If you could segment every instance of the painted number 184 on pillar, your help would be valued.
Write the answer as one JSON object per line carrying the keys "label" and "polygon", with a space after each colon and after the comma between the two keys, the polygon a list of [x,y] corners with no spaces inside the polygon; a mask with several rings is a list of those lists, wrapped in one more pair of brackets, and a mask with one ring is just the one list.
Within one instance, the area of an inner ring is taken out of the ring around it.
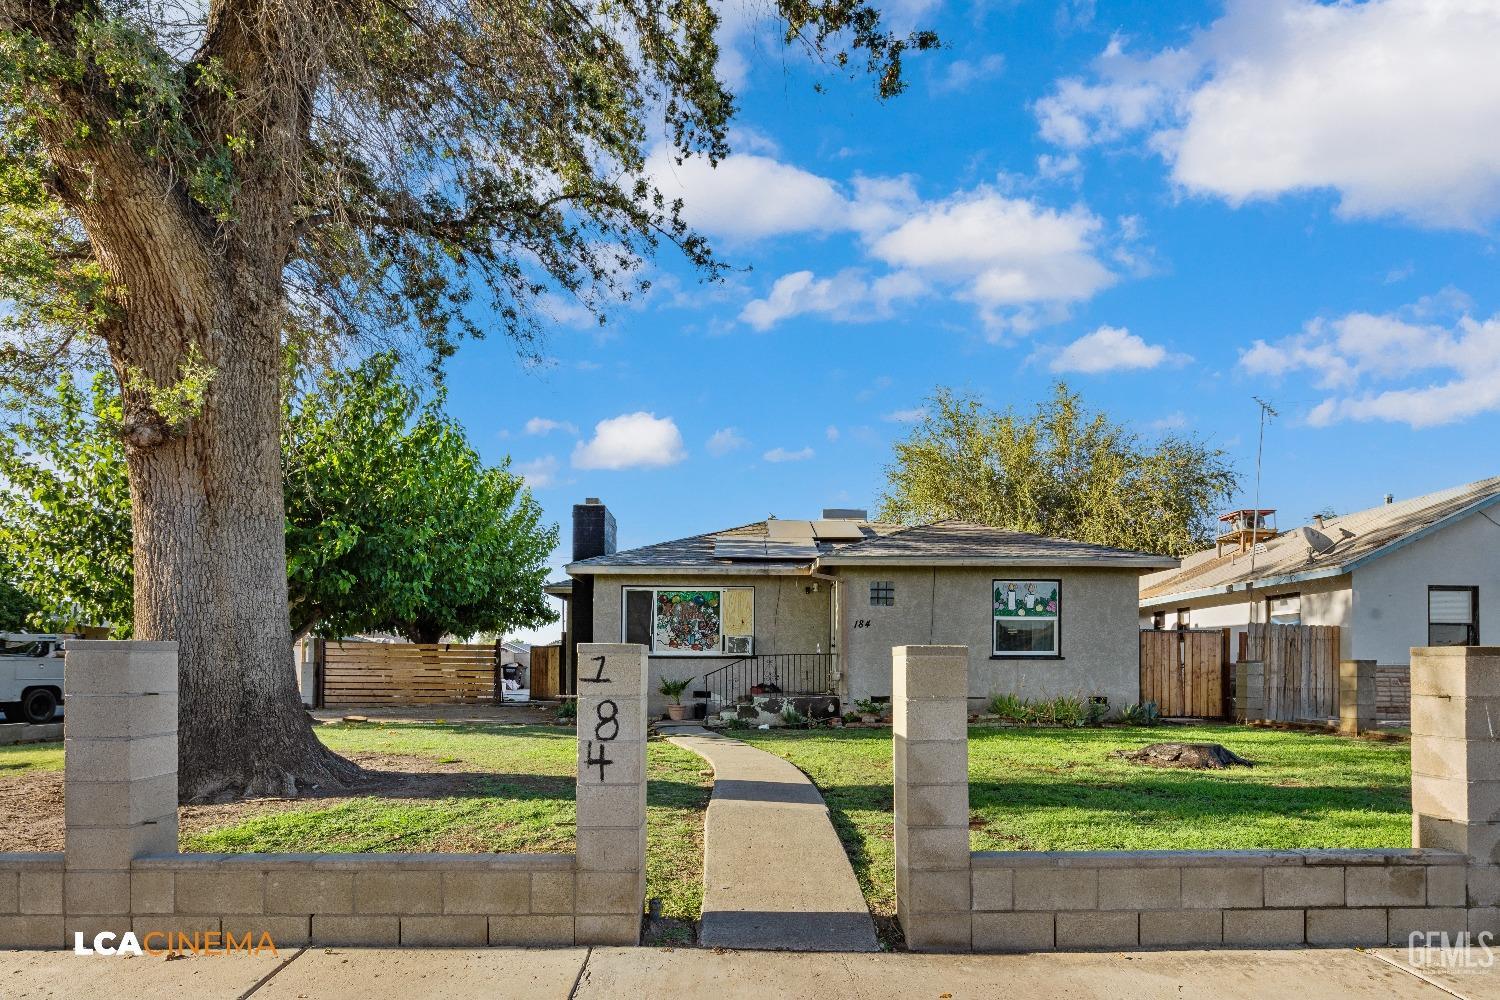
{"label": "painted number 184 on pillar", "polygon": [[[618,710],[617,704],[611,699],[602,699],[596,707],[597,720],[594,729],[594,739],[586,741],[586,767],[598,766],[600,782],[604,781],[604,769],[614,763],[605,753],[607,743],[616,739],[619,733]],[[606,657],[596,656],[591,659],[598,666],[593,677],[584,676],[580,679],[588,683],[610,683],[610,679],[603,676]],[[597,740],[599,754],[595,757],[595,744]]]}

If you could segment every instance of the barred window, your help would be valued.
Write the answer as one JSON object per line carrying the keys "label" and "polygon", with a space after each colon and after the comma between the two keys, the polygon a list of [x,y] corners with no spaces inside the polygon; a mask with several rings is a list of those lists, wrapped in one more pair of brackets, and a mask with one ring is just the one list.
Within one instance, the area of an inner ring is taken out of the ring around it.
{"label": "barred window", "polygon": [[870,606],[894,606],[895,602],[894,582],[890,581],[873,581],[870,585]]}

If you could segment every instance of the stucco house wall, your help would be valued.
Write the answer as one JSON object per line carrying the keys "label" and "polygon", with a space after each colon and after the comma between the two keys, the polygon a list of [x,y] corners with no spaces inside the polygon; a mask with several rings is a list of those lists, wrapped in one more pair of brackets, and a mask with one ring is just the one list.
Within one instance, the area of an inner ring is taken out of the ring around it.
{"label": "stucco house wall", "polygon": [[[726,587],[754,587],[754,647],[757,654],[829,652],[830,648],[831,583],[806,576],[777,576],[742,574],[704,575],[626,575],[609,574],[595,576],[594,637],[599,642],[622,642],[623,589],[633,587],[687,590]],[[659,716],[670,702],[658,692],[662,678],[694,677],[695,683],[707,673],[740,658],[733,654],[690,656],[671,654],[654,654],[649,657],[649,713]],[[588,670],[588,664],[579,664],[580,672]]]}
{"label": "stucco house wall", "polygon": [[1500,516],[1482,510],[1411,542],[1354,571],[1353,634],[1353,658],[1374,660],[1379,664],[1409,664],[1411,647],[1427,645],[1429,585],[1478,586],[1480,643],[1495,644],[1500,637],[1500,522]]}
{"label": "stucco house wall", "polygon": [[[1034,699],[1066,694],[1106,695],[1114,712],[1139,699],[1137,572],[1132,570],[1002,566],[988,567],[887,568],[839,566],[838,573],[846,588],[845,663],[850,699],[891,695],[891,647],[910,644],[962,644],[970,647],[969,696],[977,700],[1005,692]],[[997,579],[1060,579],[1062,584],[1061,658],[993,658],[993,582]],[[892,607],[870,607],[869,584],[876,579],[896,584],[896,604]],[[871,624],[856,628],[861,619]]]}

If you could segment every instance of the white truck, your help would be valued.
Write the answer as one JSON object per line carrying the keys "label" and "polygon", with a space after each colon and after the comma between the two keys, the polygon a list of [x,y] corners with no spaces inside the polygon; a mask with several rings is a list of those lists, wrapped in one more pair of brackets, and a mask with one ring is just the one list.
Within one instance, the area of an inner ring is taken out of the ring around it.
{"label": "white truck", "polygon": [[69,636],[54,634],[7,633],[0,632],[0,705],[8,721],[38,724],[49,722],[55,717],[63,699],[64,643]]}

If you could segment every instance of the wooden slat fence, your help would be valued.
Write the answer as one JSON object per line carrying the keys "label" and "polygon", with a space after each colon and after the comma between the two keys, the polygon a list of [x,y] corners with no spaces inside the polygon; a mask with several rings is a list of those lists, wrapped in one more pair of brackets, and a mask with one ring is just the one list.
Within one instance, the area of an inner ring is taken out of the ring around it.
{"label": "wooden slat fence", "polygon": [[561,644],[543,646],[539,645],[531,647],[529,668],[530,684],[530,697],[534,700],[548,700],[558,698],[562,692],[561,673]]}
{"label": "wooden slat fence", "polygon": [[1173,629],[1169,630],[1142,630],[1140,634],[1140,684],[1142,702],[1155,701],[1162,715],[1180,717],[1224,718],[1226,713],[1227,653],[1227,629]]}
{"label": "wooden slat fence", "polygon": [[1339,626],[1288,625],[1253,623],[1248,628],[1246,647],[1247,659],[1263,661],[1265,665],[1267,718],[1276,721],[1324,721],[1338,718],[1338,675],[1340,640]]}
{"label": "wooden slat fence", "polygon": [[494,702],[498,658],[496,645],[435,644],[339,643],[331,640],[326,645],[323,672],[323,704],[328,707],[388,705],[394,706]]}

